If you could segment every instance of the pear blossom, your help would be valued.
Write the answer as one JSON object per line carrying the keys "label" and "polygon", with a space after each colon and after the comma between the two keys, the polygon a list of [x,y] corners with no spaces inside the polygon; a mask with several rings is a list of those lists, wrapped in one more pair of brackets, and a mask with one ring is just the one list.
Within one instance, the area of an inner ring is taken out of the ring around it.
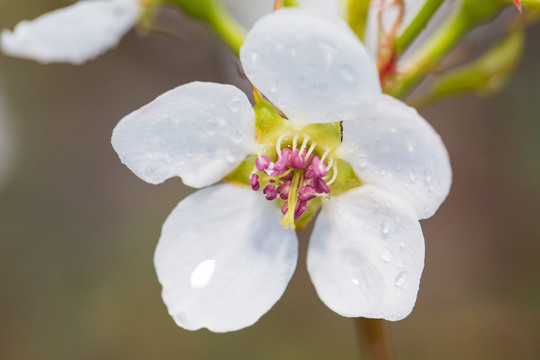
{"label": "pear blossom", "polygon": [[3,52],[9,55],[36,60],[42,63],[61,62],[79,64],[96,57],[116,46],[122,37],[135,25],[143,10],[138,0],[83,0],[74,4],[42,15],[31,21],[23,21],[16,25],[13,31],[4,29],[1,34],[1,47]]}
{"label": "pear blossom", "polygon": [[254,108],[243,92],[231,85],[197,82],[186,84],[169,91],[122,119],[113,131],[112,143],[122,162],[140,178],[153,185],[178,175],[186,185],[201,189],[182,200],[165,221],[154,258],[158,278],[163,287],[162,296],[170,314],[179,326],[191,330],[206,328],[216,332],[233,331],[252,325],[281,297],[295,269],[298,253],[298,241],[293,228],[304,226],[320,209],[311,238],[307,258],[308,270],[319,297],[332,310],[346,317],[365,317],[399,320],[410,314],[415,303],[424,262],[424,240],[418,220],[432,216],[448,194],[451,181],[451,171],[447,152],[438,134],[414,109],[382,92],[373,60],[348,26],[340,19],[294,8],[285,8],[259,19],[248,34],[240,53],[241,63],[248,78],[268,101],[256,92]]}

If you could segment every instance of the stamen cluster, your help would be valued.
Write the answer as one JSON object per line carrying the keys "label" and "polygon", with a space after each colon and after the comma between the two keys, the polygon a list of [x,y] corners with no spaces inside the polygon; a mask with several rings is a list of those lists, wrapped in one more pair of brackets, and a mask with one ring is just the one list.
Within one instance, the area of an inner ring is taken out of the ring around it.
{"label": "stamen cluster", "polygon": [[333,167],[333,159],[330,159],[328,166],[325,161],[331,149],[327,149],[321,157],[313,154],[317,144],[312,143],[308,150],[309,136],[304,135],[302,146],[298,150],[297,146],[298,136],[294,136],[292,145],[281,148],[281,143],[287,136],[286,134],[279,137],[276,146],[276,160],[272,162],[268,156],[260,154],[255,161],[255,167],[250,177],[250,183],[254,191],[258,191],[262,186],[266,199],[270,201],[279,198],[285,201],[281,209],[284,217],[281,223],[286,227],[295,228],[294,221],[307,211],[309,201],[319,196],[327,196],[330,192],[330,184],[335,180],[337,173],[337,168],[334,164],[332,179],[327,183],[327,172]]}

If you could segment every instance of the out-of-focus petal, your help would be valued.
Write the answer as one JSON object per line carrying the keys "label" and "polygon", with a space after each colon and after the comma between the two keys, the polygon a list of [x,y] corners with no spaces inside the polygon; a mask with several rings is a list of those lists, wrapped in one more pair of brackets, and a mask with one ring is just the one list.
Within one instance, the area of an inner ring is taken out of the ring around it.
{"label": "out-of-focus petal", "polygon": [[256,151],[255,132],[255,116],[252,106],[244,93],[234,86],[213,83],[193,82],[176,88],[161,95],[148,104],[123,118],[113,131],[112,144],[123,162],[140,178],[152,184],[158,184],[173,176],[180,176],[186,185],[194,187],[203,187],[217,182],[234,169],[247,155]]}
{"label": "out-of-focus petal", "polygon": [[365,183],[375,185],[388,191],[406,201],[414,207],[419,219],[431,217],[449,193],[452,174],[448,154],[440,137],[427,121],[422,118],[415,109],[392,97],[383,95],[371,113],[360,114],[357,119],[343,123],[343,144],[339,151],[342,158],[350,162],[359,178]]}
{"label": "out-of-focus petal", "polygon": [[18,24],[13,31],[3,30],[1,36],[1,43],[2,51],[9,55],[36,60],[42,63],[63,62],[79,64],[96,57],[118,44],[119,40],[134,26],[142,10],[141,6],[134,0],[95,0],[91,1],[81,1],[73,5],[44,14],[31,21],[23,21]]}
{"label": "out-of-focus petal", "polygon": [[164,224],[154,260],[159,280],[163,287],[162,295],[169,312],[179,326],[191,330],[205,327],[215,332],[234,331],[251,325],[267,312],[282,295],[295,269],[298,249],[297,239],[294,231],[283,229],[279,222],[281,213],[275,203],[269,202],[248,187],[223,184],[198,191],[184,199],[172,212]]}
{"label": "out-of-focus petal", "polygon": [[250,81],[292,121],[300,126],[310,123],[332,122],[349,119],[372,105],[381,92],[378,76],[374,63],[349,27],[339,18],[294,8],[286,8],[275,12],[258,21],[248,35],[240,53],[241,60],[244,70]]}
{"label": "out-of-focus petal", "polygon": [[406,203],[384,191],[372,186],[362,186],[326,201],[316,223],[309,247],[307,260],[309,274],[322,301],[330,308],[341,315],[349,317],[360,317],[381,318],[389,320],[399,320],[407,316],[414,306],[419,287],[419,283],[424,264],[424,241],[420,226],[412,209]]}

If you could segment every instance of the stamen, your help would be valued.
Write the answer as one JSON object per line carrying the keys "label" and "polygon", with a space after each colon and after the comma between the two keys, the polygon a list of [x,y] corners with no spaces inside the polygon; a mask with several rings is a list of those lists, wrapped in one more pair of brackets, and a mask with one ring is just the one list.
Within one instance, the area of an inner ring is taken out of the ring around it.
{"label": "stamen", "polygon": [[281,144],[282,140],[286,138],[289,135],[286,133],[281,135],[280,135],[277,140],[276,145],[276,153],[279,157],[281,154]]}
{"label": "stamen", "polygon": [[330,160],[326,169],[327,172],[331,169],[334,163],[334,158],[332,157],[330,157]]}
{"label": "stamen", "polygon": [[293,139],[293,152],[297,147],[297,143],[298,137],[296,134]]}
{"label": "stamen", "polygon": [[333,170],[333,174],[332,179],[328,182],[325,184],[330,185],[336,180],[337,177],[338,171],[338,169],[337,164],[336,164]]}
{"label": "stamen", "polygon": [[308,142],[310,138],[309,135],[305,135],[304,138],[303,142],[300,149],[300,153],[302,153],[302,151],[306,148],[307,142]]}
{"label": "stamen", "polygon": [[324,161],[331,150],[329,150],[331,149],[327,147],[322,157],[321,158],[321,162],[325,162]]}
{"label": "stamen", "polygon": [[316,144],[317,143],[313,142],[308,151],[305,158],[307,159],[312,153],[316,146]]}

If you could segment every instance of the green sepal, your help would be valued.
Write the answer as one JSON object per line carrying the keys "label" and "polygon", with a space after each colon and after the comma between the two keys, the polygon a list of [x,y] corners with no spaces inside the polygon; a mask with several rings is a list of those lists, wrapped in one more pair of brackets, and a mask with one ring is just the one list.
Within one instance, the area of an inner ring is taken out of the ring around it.
{"label": "green sepal", "polygon": [[256,154],[252,154],[243,161],[231,172],[224,178],[224,180],[235,183],[245,185],[251,186],[249,179],[250,175],[253,170],[257,156]]}
{"label": "green sepal", "polygon": [[362,183],[355,173],[351,165],[347,162],[343,160],[339,159],[335,159],[335,162],[338,168],[338,175],[334,183],[330,184],[330,196],[336,196],[341,194],[351,189],[358,187],[362,185]]}

